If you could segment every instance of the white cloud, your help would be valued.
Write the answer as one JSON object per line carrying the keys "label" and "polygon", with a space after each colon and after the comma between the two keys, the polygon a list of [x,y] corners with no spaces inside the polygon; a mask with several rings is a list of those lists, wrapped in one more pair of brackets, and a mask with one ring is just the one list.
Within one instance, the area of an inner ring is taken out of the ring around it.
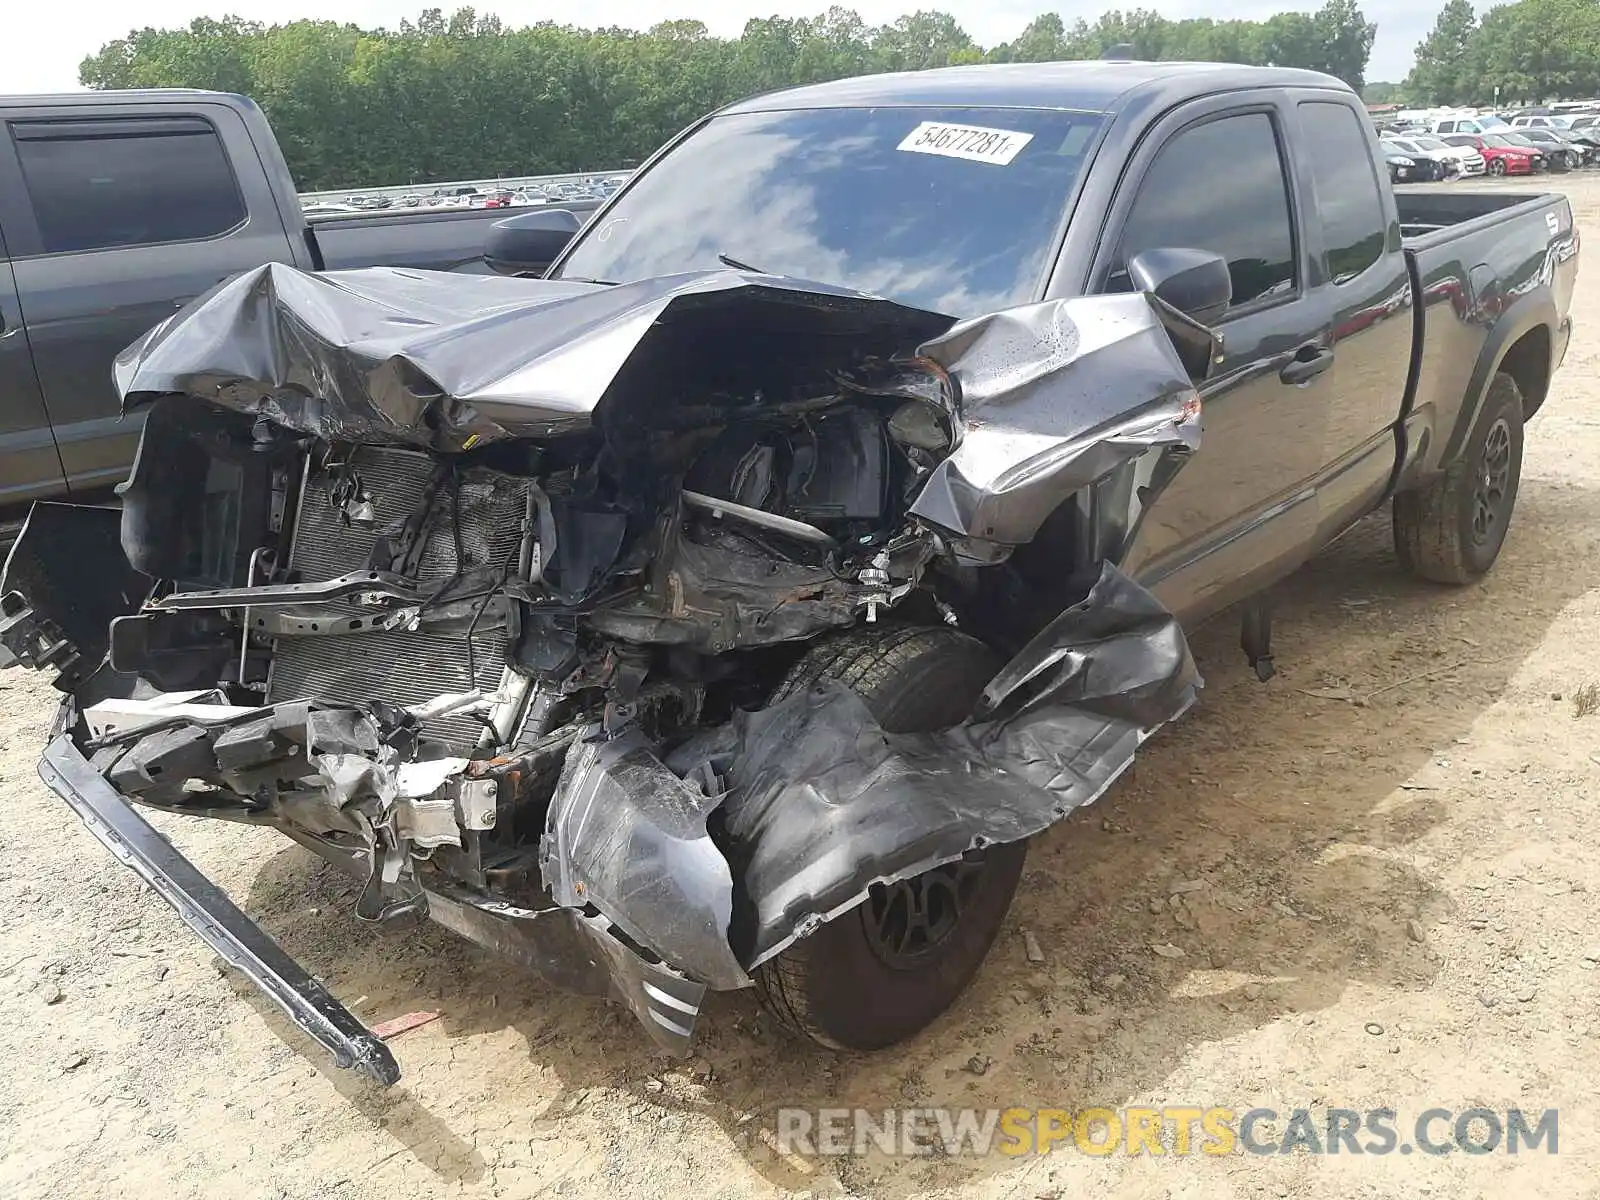
{"label": "white cloud", "polygon": [[[76,89],[80,60],[135,26],[173,27],[187,24],[193,17],[232,14],[268,23],[311,17],[357,24],[364,27],[394,26],[429,6],[429,0],[142,0],[130,5],[110,0],[75,0],[64,10],[30,0],[8,4],[0,46],[0,90],[12,94]],[[477,0],[473,7],[496,14],[511,26],[546,20],[590,26],[618,25],[643,28],[669,17],[697,17],[719,35],[736,36],[749,16],[810,16],[827,9],[830,0],[584,0],[583,4],[545,0]],[[921,7],[951,11],[976,40],[985,46],[1013,38],[1032,17],[1053,7],[1045,0],[835,0],[859,11],[869,23],[881,23]],[[1381,22],[1368,77],[1398,79],[1409,69],[1413,48],[1431,25],[1438,7],[1436,0],[1400,0],[1383,8],[1368,0],[1367,17]],[[1244,0],[1227,11],[1230,17],[1258,19],[1286,7],[1315,8],[1319,0]],[[1202,0],[1155,0],[1150,6],[1174,18],[1215,11]],[[1093,20],[1103,9],[1087,4],[1057,6],[1069,22],[1080,16]],[[434,0],[447,11],[462,5]]]}

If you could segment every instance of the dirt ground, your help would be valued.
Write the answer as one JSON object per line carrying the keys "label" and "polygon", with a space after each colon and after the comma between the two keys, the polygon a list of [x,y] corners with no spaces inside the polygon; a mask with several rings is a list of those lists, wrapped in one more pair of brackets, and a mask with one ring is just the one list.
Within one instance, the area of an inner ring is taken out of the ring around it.
{"label": "dirt ground", "polygon": [[[1280,676],[1262,685],[1247,671],[1228,620],[1198,630],[1194,646],[1208,685],[1196,711],[1147,745],[1134,772],[1100,802],[1037,839],[1010,923],[973,989],[925,1037],[876,1057],[832,1056],[783,1039],[745,993],[712,999],[695,1060],[659,1059],[623,1009],[559,995],[437,928],[390,937],[357,927],[352,885],[276,834],[200,821],[160,822],[178,844],[369,1023],[424,1009],[442,1017],[393,1041],[405,1078],[386,1092],[337,1070],[241,979],[222,970],[165,905],[107,855],[33,773],[53,702],[47,687],[16,672],[0,684],[0,1194],[11,1197],[711,1197],[777,1196],[1182,1197],[1600,1195],[1599,929],[1589,899],[1600,892],[1600,715],[1577,717],[1573,695],[1600,672],[1600,274],[1591,264],[1579,278],[1576,338],[1544,411],[1530,428],[1517,513],[1500,563],[1483,584],[1455,591],[1408,581],[1392,561],[1386,519],[1370,520],[1283,586],[1275,634]],[[795,1107],[1189,1105],[1392,1108],[1405,1120],[1428,1108],[1560,1108],[1560,1155],[1090,1157],[1069,1148],[1045,1157],[800,1159],[773,1151],[775,1109]],[[1600,177],[1563,178],[1591,247],[1600,248]],[[1029,962],[1026,933],[1045,961]]]}

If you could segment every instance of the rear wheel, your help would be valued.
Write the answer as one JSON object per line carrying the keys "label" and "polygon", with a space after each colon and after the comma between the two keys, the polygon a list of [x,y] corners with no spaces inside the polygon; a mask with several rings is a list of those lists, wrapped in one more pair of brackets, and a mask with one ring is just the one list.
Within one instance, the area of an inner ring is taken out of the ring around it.
{"label": "rear wheel", "polygon": [[[904,1040],[927,1026],[953,1003],[977,972],[999,932],[1023,869],[1025,842],[990,847],[895,884],[875,886],[866,900],[756,969],[754,976],[763,1006],[788,1030],[836,1049],[875,1050]],[[931,732],[963,721],[1001,664],[989,647],[957,631],[939,627],[859,631],[820,642],[804,656],[772,699],[776,700],[825,679],[844,683],[860,695],[875,718],[889,732]]]}
{"label": "rear wheel", "polygon": [[1523,398],[1513,377],[1501,371],[1492,380],[1486,401],[1459,460],[1427,488],[1395,496],[1392,513],[1395,548],[1403,566],[1422,578],[1445,583],[1464,584],[1482,576],[1493,565],[1503,545],[1516,500],[1523,449]]}

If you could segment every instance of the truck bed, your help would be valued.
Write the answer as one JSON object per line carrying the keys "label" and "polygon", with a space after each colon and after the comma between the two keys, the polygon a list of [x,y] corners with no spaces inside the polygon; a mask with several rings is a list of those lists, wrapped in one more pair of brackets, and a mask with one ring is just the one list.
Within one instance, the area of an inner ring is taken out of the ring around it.
{"label": "truck bed", "polygon": [[1555,193],[1540,193],[1422,189],[1399,187],[1394,190],[1406,248],[1421,250],[1480,228],[1499,227],[1505,221],[1541,213],[1565,202],[1565,197]]}
{"label": "truck bed", "polygon": [[1460,455],[1495,363],[1519,376],[1527,419],[1542,405],[1551,374],[1562,359],[1572,330],[1568,314],[1577,270],[1578,234],[1564,194],[1457,190],[1442,191],[1397,189],[1395,195],[1412,286],[1414,335],[1412,361],[1401,418],[1414,453],[1402,467],[1401,484],[1414,473],[1433,474]]}

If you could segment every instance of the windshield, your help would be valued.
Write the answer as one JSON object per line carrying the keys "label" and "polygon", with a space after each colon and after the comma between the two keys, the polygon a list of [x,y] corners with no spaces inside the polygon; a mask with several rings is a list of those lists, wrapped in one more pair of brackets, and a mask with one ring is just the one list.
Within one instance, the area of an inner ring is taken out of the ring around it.
{"label": "windshield", "polygon": [[556,273],[561,277],[620,282],[728,265],[720,256],[762,271],[853,288],[954,317],[974,316],[1034,300],[1050,263],[1055,236],[1103,115],[1049,109],[909,108],[817,109],[715,116],[634,181],[602,218],[586,229]]}
{"label": "windshield", "polygon": [[1483,142],[1490,146],[1503,149],[1508,148],[1522,148],[1505,136],[1496,134],[1488,134],[1483,136]]}
{"label": "windshield", "polygon": [[1420,137],[1416,139],[1414,144],[1425,150],[1447,150],[1451,148],[1440,139]]}

